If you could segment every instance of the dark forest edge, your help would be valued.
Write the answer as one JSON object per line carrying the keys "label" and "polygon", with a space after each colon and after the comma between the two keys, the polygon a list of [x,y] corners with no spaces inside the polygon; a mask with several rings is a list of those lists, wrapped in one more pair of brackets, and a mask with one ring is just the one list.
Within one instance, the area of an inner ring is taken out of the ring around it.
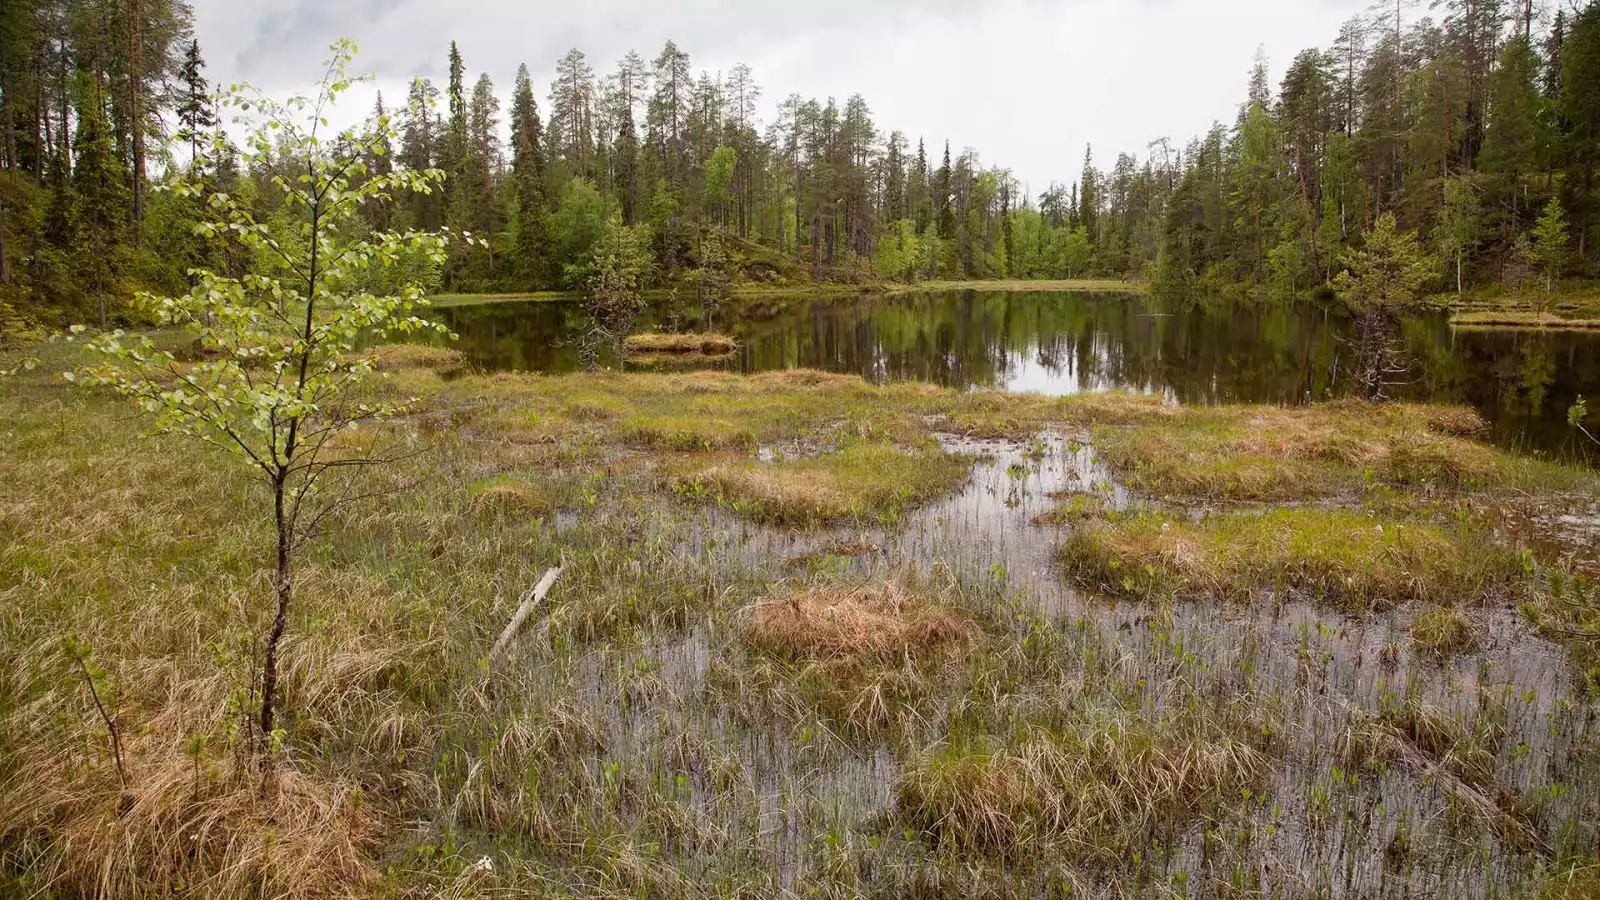
{"label": "dark forest edge", "polygon": [[[403,105],[377,104],[375,119],[398,125],[396,146],[376,145],[367,170],[376,178],[396,168],[446,172],[445,188],[367,216],[372,230],[456,228],[488,239],[459,245],[427,279],[446,296],[584,290],[603,256],[625,253],[645,288],[685,285],[714,295],[736,287],[1085,278],[1142,281],[1164,292],[1280,300],[1331,285],[1384,214],[1415,239],[1428,271],[1417,292],[1458,300],[1486,291],[1540,316],[1565,281],[1591,286],[1597,258],[1595,168],[1600,159],[1600,4],[1536,10],[1531,2],[1451,0],[1414,17],[1405,5],[1345,24],[1330,46],[1297,53],[1275,91],[1259,55],[1236,119],[1180,146],[1161,136],[1142,159],[1123,152],[1104,170],[1087,151],[1079,176],[1036,193],[970,148],[932,158],[926,141],[878,125],[860,94],[839,103],[789,95],[770,122],[759,122],[761,88],[742,64],[721,77],[695,73],[689,55],[670,40],[652,60],[632,52],[600,77],[579,49],[561,58],[542,113],[525,66],[516,73],[503,140],[500,97],[487,73],[469,84],[462,52],[451,43],[447,84],[415,80]],[[137,324],[136,291],[185,291],[195,266],[238,274],[254,261],[240,248],[194,236],[202,200],[160,189],[195,174],[289,232],[298,226],[261,166],[241,167],[235,152],[208,150],[219,116],[188,6],[180,0],[51,0],[0,5],[0,322],[7,330],[101,319]]]}

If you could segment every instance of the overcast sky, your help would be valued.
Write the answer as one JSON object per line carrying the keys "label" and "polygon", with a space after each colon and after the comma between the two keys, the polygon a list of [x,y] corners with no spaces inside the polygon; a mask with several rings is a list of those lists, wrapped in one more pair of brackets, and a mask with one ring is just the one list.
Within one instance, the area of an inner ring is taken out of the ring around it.
{"label": "overcast sky", "polygon": [[1285,65],[1300,48],[1329,45],[1341,22],[1365,8],[1366,0],[680,0],[456,0],[194,0],[198,36],[214,83],[247,80],[276,94],[297,88],[315,74],[330,42],[343,35],[359,39],[358,70],[374,73],[387,98],[398,104],[411,76],[426,75],[443,84],[448,41],[458,40],[471,81],[482,71],[493,79],[505,108],[518,63],[529,65],[542,110],[548,110],[548,83],[556,59],[574,45],[584,51],[598,74],[609,72],[629,48],[651,60],[668,37],[689,52],[697,71],[723,72],[739,61],[748,63],[764,91],[764,108],[795,91],[809,97],[864,95],[880,128],[925,137],[935,158],[947,137],[955,149],[974,147],[985,163],[1009,167],[1037,194],[1048,181],[1076,178],[1087,143],[1103,169],[1123,150],[1144,157],[1150,140],[1167,135],[1180,145],[1218,120],[1231,121],[1242,98],[1256,47],[1266,46],[1275,84]]}

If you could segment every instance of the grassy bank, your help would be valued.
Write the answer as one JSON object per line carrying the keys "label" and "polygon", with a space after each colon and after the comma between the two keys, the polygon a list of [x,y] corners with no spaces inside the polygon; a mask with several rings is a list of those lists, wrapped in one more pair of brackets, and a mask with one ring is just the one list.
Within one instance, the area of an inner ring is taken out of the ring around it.
{"label": "grassy bank", "polygon": [[[929,281],[910,284],[883,282],[873,282],[856,284],[800,281],[775,284],[763,283],[736,284],[730,290],[734,298],[805,297],[848,296],[877,293],[901,293],[962,290],[1013,292],[1085,292],[1144,293],[1149,287],[1143,283],[1114,280],[1081,279],[1077,280],[1003,280]],[[496,303],[569,301],[581,299],[581,293],[572,291],[541,291],[510,293],[439,294],[432,298],[433,305],[443,307]],[[664,299],[677,295],[693,295],[696,289],[692,284],[647,291],[647,298]]]}
{"label": "grassy bank", "polygon": [[[299,562],[301,586],[284,649],[284,743],[264,781],[247,721],[258,640],[268,623],[270,516],[235,460],[145,430],[118,400],[65,385],[72,347],[44,345],[41,366],[0,383],[0,896],[735,896],[1378,895],[1393,885],[1449,896],[1536,892],[1594,849],[1600,776],[1590,705],[1562,651],[1517,618],[1512,604],[1549,602],[1536,569],[1560,556],[1527,554],[1499,514],[1531,504],[1554,516],[1596,496],[1596,476],[1484,445],[1471,412],[1426,406],[1190,409],[1128,394],[1050,398],[891,385],[817,372],[543,375],[465,373],[451,352],[407,347],[385,354],[381,393],[419,398],[415,413],[386,426],[418,453],[360,483],[379,495],[333,516]],[[488,651],[544,570],[561,564],[556,585],[502,657]],[[1029,524],[1044,493],[1059,493],[1060,514]]]}
{"label": "grassy bank", "polygon": [[888,290],[896,293],[926,291],[967,290],[1009,292],[1085,292],[1144,293],[1150,288],[1146,283],[1111,279],[1018,280],[1014,279],[994,279],[990,280],[942,281],[935,280],[908,284],[893,284]]}
{"label": "grassy bank", "polygon": [[1587,330],[1600,329],[1600,318],[1565,317],[1551,313],[1522,309],[1465,311],[1451,315],[1450,324],[1455,327],[1466,328],[1556,329]]}
{"label": "grassy bank", "polygon": [[1600,283],[1574,280],[1558,283],[1548,298],[1544,294],[1542,281],[1529,285],[1519,293],[1501,285],[1472,290],[1463,297],[1441,297],[1452,309],[1451,325],[1470,328],[1545,328],[1590,329],[1600,328]]}

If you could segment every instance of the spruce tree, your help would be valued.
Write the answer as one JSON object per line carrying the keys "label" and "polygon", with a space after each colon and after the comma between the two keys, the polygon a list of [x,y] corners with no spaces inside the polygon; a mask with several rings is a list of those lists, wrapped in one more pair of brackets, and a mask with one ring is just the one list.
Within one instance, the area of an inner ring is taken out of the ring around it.
{"label": "spruce tree", "polygon": [[127,166],[114,146],[110,128],[102,106],[102,92],[97,81],[81,74],[75,143],[76,156],[72,173],[74,202],[72,216],[78,270],[84,284],[92,290],[96,299],[99,322],[103,328],[108,320],[106,294],[111,288],[111,280],[119,270],[126,238],[129,191]]}
{"label": "spruce tree", "polygon": [[192,40],[185,52],[179,76],[177,116],[180,124],[179,137],[189,141],[191,153],[191,166],[202,166],[201,147],[203,133],[217,126],[217,118],[212,107],[208,84],[202,72],[205,64],[197,40]]}
{"label": "spruce tree", "polygon": [[1568,173],[1567,185],[1574,198],[1573,208],[1577,234],[1579,256],[1586,260],[1590,251],[1589,240],[1594,224],[1594,202],[1596,169],[1600,164],[1600,1],[1589,5],[1574,18],[1563,48],[1562,89],[1564,118],[1570,129],[1568,138],[1572,168]]}
{"label": "spruce tree", "polygon": [[549,281],[546,221],[548,206],[544,191],[545,168],[541,145],[541,123],[528,71],[525,64],[518,67],[510,115],[513,151],[512,172],[516,201],[517,224],[515,241],[518,273],[528,289],[544,287]]}
{"label": "spruce tree", "polygon": [[1084,228],[1093,243],[1099,236],[1096,230],[1098,205],[1100,200],[1096,180],[1096,173],[1093,167],[1092,146],[1086,146],[1086,150],[1081,178],[1081,187],[1078,195],[1079,217],[1079,224]]}
{"label": "spruce tree", "polygon": [[948,240],[954,237],[956,226],[951,194],[951,163],[949,143],[947,139],[944,149],[943,161],[934,179],[934,202],[937,214],[938,233],[941,240]]}

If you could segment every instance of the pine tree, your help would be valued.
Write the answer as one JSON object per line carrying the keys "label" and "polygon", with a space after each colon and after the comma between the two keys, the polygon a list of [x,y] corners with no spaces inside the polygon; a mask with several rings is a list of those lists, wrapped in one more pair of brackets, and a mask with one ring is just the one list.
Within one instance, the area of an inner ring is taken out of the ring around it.
{"label": "pine tree", "polygon": [[[441,127],[435,108],[439,92],[429,80],[420,78],[412,82],[408,95],[404,126],[402,131],[400,161],[407,169],[418,172],[434,168],[444,169],[447,156],[441,144]],[[443,225],[441,192],[424,193],[419,191],[412,194],[406,202],[411,227],[423,230],[436,230]]]}
{"label": "pine tree", "polygon": [[637,53],[630,51],[620,62],[614,78],[616,107],[612,114],[616,121],[617,131],[614,154],[624,225],[631,226],[637,223],[640,210],[640,191],[641,177],[636,112],[648,79],[648,70],[644,61]]}
{"label": "pine tree", "polygon": [[883,165],[884,175],[883,219],[892,222],[906,217],[905,198],[905,181],[906,177],[904,158],[905,136],[899,130],[890,133]]}
{"label": "pine tree", "polygon": [[932,212],[928,196],[928,164],[924,140],[919,137],[917,156],[909,178],[907,190],[907,200],[911,215],[914,219],[918,236],[926,231],[932,219]]}
{"label": "pine tree", "polygon": [[564,161],[571,176],[588,178],[593,175],[591,168],[594,140],[593,129],[594,77],[583,53],[574,47],[557,62],[555,78],[550,89],[552,134],[559,134],[559,143],[552,138],[550,150],[552,158]]}
{"label": "pine tree", "polygon": [[1562,81],[1563,53],[1566,33],[1565,18],[1565,10],[1558,6],[1550,34],[1546,40],[1544,48],[1544,71],[1542,85],[1543,96],[1549,100],[1559,102],[1562,94]]}
{"label": "pine tree", "polygon": [[648,106],[647,121],[652,148],[658,155],[669,186],[675,189],[681,185],[683,178],[683,131],[693,89],[689,55],[678,48],[670,39],[653,63],[654,90]]}
{"label": "pine tree", "polygon": [[1098,187],[1096,183],[1097,176],[1093,166],[1092,146],[1087,146],[1086,150],[1078,195],[1079,223],[1089,236],[1092,243],[1098,239],[1097,224],[1098,209],[1100,200]]}
{"label": "pine tree", "polygon": [[464,63],[456,42],[451,40],[448,57],[448,72],[447,97],[449,118],[444,142],[438,161],[438,167],[446,172],[446,197],[455,191],[453,185],[459,183],[460,168],[466,151],[468,120],[467,102],[464,85]]}
{"label": "pine tree", "polygon": [[1573,170],[1568,172],[1568,187],[1574,198],[1573,207],[1579,258],[1587,261],[1590,252],[1589,239],[1594,226],[1595,184],[1596,169],[1600,164],[1600,3],[1590,3],[1573,20],[1563,48],[1562,89],[1562,107],[1564,118],[1569,127],[1568,140]]}

